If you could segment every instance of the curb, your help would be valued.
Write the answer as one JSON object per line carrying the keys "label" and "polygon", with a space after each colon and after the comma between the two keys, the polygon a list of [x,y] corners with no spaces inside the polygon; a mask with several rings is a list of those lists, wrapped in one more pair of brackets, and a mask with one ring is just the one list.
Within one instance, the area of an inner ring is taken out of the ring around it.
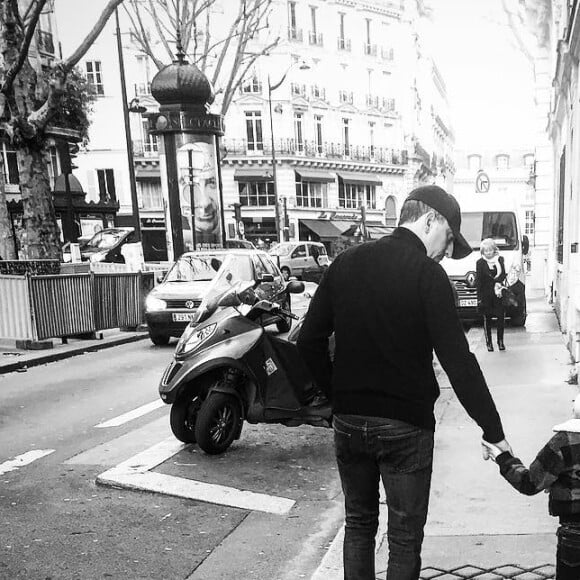
{"label": "curb", "polygon": [[3,364],[0,364],[0,374],[5,374],[40,365],[61,360],[89,352],[94,352],[108,348],[147,339],[149,334],[145,333],[123,337],[114,338],[100,341],[100,344],[94,344],[76,347],[69,350],[36,356],[30,359],[25,359]]}

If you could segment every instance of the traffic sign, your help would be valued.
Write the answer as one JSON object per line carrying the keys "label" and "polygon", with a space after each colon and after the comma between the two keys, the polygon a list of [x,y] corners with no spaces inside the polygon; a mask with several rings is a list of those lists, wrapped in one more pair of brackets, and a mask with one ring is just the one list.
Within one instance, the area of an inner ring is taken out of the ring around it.
{"label": "traffic sign", "polygon": [[476,191],[480,193],[485,193],[489,192],[490,186],[490,180],[488,175],[484,171],[479,171],[476,177]]}

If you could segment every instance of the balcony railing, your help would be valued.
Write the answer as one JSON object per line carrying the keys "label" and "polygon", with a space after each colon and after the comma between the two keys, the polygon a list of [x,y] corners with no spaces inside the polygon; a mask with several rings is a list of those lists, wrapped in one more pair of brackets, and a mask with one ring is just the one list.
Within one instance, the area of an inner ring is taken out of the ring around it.
{"label": "balcony railing", "polygon": [[347,51],[351,52],[351,40],[343,37],[340,37],[336,40],[338,40],[338,49],[341,50]]}
{"label": "balcony railing", "polygon": [[352,105],[354,101],[353,92],[351,91],[340,90],[339,93],[339,99],[340,103],[345,104],[350,104]]}
{"label": "balcony railing", "polygon": [[40,30],[37,30],[37,44],[39,52],[45,55],[51,56],[55,56],[55,48],[54,41],[52,33]]}
{"label": "balcony railing", "polygon": [[377,46],[378,45],[374,44],[365,43],[364,46],[364,54],[368,56],[377,56]]}
{"label": "balcony railing", "polygon": [[[397,150],[372,146],[346,146],[342,143],[308,141],[306,140],[298,141],[294,139],[282,139],[275,142],[275,153],[281,155],[330,159],[346,159],[354,161],[368,162],[380,164],[399,165],[406,165],[408,161],[408,155],[406,150]],[[237,155],[244,157],[248,155],[257,154],[264,158],[272,155],[270,140],[263,143],[263,148],[258,152],[249,148],[246,139],[224,139],[224,144],[228,152],[228,156]]]}
{"label": "balcony railing", "polygon": [[314,32],[310,31],[312,32],[309,32],[309,43],[310,45],[319,46],[323,46],[323,37],[322,33],[318,33]]}
{"label": "balcony railing", "polygon": [[158,157],[158,141],[149,141],[133,140],[133,152],[135,156],[146,157]]}
{"label": "balcony railing", "polygon": [[290,27],[289,29],[288,27],[288,39],[292,41],[299,42],[303,42],[303,33],[302,29],[294,28]]}

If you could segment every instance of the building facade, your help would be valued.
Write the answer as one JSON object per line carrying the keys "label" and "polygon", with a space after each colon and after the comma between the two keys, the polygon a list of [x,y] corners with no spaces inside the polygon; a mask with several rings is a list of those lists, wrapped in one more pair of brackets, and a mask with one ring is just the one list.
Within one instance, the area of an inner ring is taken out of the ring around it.
{"label": "building facade", "polygon": [[[323,240],[333,254],[354,241],[380,236],[396,224],[400,207],[409,190],[418,183],[437,182],[451,188],[454,168],[452,161],[453,141],[445,84],[420,33],[427,20],[422,0],[389,3],[382,0],[274,0],[267,33],[277,32],[281,40],[268,56],[261,56],[247,74],[225,115],[226,132],[222,142],[222,177],[225,226],[228,237],[241,235],[235,207],[239,207],[244,237],[266,247],[276,240],[276,201],[279,208],[281,239]],[[110,22],[81,65],[98,94],[89,144],[77,159],[77,177],[92,198],[113,193],[120,202],[119,223],[132,223],[130,191],[114,23]],[[157,239],[166,226],[157,139],[150,134],[146,115],[129,113],[143,241]],[[156,68],[133,44],[127,21],[120,19],[129,100],[136,98],[150,113],[157,107],[148,91]],[[81,26],[60,25],[63,43],[74,42]],[[64,14],[75,0],[57,0]],[[265,41],[259,34],[253,41],[253,49],[259,51]],[[83,17],[92,18],[97,9],[88,5]],[[212,111],[219,111],[221,94],[219,90]],[[217,2],[214,10],[224,10],[223,3]]]}

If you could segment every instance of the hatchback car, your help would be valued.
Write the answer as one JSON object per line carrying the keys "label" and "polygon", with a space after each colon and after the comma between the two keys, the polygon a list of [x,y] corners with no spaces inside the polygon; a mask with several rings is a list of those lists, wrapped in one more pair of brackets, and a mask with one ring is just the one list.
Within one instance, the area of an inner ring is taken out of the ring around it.
{"label": "hatchback car", "polygon": [[[283,308],[290,311],[290,296],[284,292],[285,282],[280,271],[267,253],[257,250],[231,249],[229,250],[212,250],[184,253],[174,264],[162,282],[149,293],[146,300],[146,320],[151,341],[156,345],[168,344],[170,337],[180,337],[189,322],[194,320],[201,302],[216,280],[226,280],[232,285],[240,281],[259,281],[255,292],[261,299],[274,300],[279,296]],[[287,332],[291,326],[291,320],[277,317],[272,319],[280,332]]]}
{"label": "hatchback car", "polygon": [[291,276],[302,277],[305,271],[319,271],[329,266],[330,262],[328,256],[325,246],[319,242],[307,242],[300,241],[296,242],[281,242],[270,249],[269,254],[279,267],[286,280]]}
{"label": "hatchback car", "polygon": [[[128,227],[116,227],[114,228],[106,228],[95,234],[87,241],[83,243],[79,239],[79,245],[82,261],[101,262],[125,263],[125,259],[121,251],[123,245],[135,242],[134,228]],[[70,243],[67,247],[63,247],[63,262],[71,262],[70,249]]]}

